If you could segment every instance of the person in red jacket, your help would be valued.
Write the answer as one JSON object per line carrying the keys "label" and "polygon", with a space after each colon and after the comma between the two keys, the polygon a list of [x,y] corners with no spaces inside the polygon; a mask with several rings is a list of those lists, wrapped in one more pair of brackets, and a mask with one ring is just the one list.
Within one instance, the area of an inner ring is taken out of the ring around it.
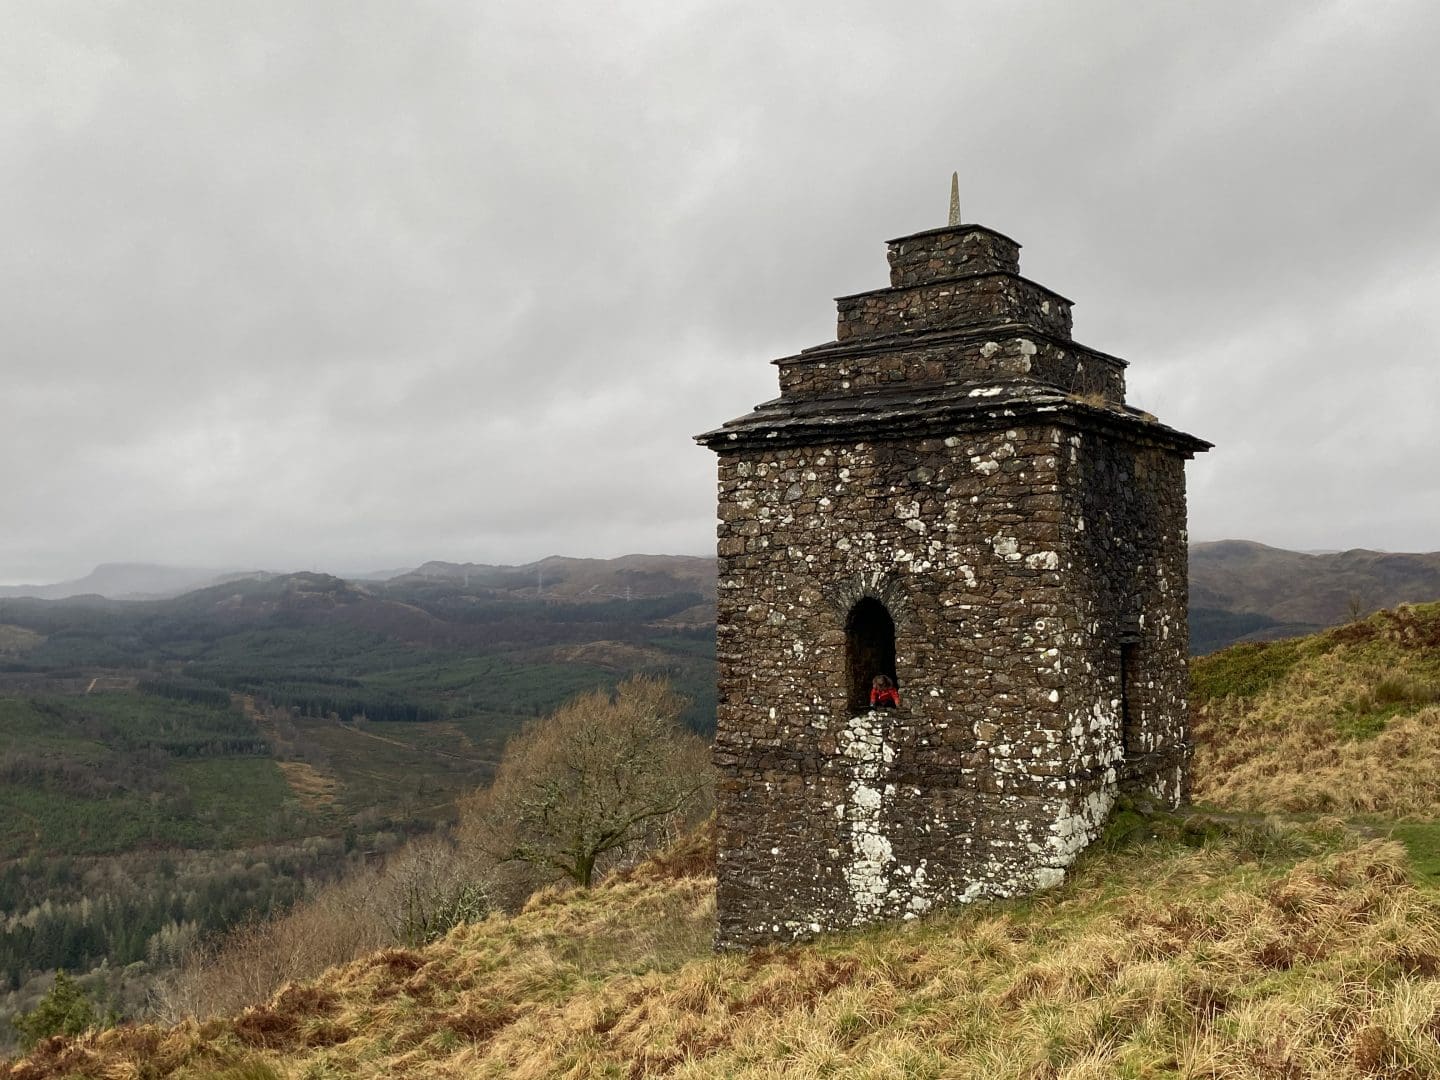
{"label": "person in red jacket", "polygon": [[872,681],[872,687],[870,695],[870,703],[872,708],[897,708],[900,703],[898,691],[893,681],[886,674],[877,674]]}

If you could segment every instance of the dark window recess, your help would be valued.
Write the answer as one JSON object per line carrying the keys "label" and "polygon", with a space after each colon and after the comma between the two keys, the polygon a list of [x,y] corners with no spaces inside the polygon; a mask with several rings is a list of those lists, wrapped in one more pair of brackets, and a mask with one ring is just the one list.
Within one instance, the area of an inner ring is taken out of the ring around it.
{"label": "dark window recess", "polygon": [[872,681],[876,675],[884,674],[897,684],[895,658],[895,629],[893,620],[885,606],[874,598],[867,597],[860,600],[850,611],[846,624],[850,709],[855,712],[869,710]]}
{"label": "dark window recess", "polygon": [[1122,642],[1120,649],[1120,669],[1122,748],[1126,758],[1140,751],[1141,703],[1142,699],[1138,679],[1137,651],[1139,645],[1134,642]]}

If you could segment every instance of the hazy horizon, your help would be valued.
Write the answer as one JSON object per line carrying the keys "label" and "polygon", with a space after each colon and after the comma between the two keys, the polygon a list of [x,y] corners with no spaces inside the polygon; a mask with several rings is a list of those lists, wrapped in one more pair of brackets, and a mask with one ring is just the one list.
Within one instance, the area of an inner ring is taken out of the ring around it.
{"label": "hazy horizon", "polygon": [[[110,567],[138,567],[217,574],[269,573],[279,575],[307,572],[318,572],[349,579],[371,577],[382,574],[407,572],[433,562],[457,564],[482,564],[478,559],[432,557],[398,561],[392,564],[368,563],[351,566],[329,566],[313,560],[307,563],[281,566],[244,565],[209,566],[202,563],[165,563],[152,560],[103,560],[79,572],[51,581],[25,581],[0,579],[0,588],[61,585],[83,580],[98,570]],[[567,552],[554,552],[521,561],[483,563],[501,567],[524,567],[553,558],[609,560],[629,556],[695,558],[714,558],[714,551],[684,552],[665,552],[633,548],[611,554],[590,555]],[[1353,550],[1364,550],[1384,554],[1433,554],[1430,550],[1400,551],[1361,544],[1350,548],[1288,548],[1251,537],[1238,536],[1188,541],[1190,546],[1229,542],[1247,542],[1298,553],[1315,555],[1338,554]]]}
{"label": "hazy horizon", "polygon": [[833,297],[886,284],[884,239],[944,224],[952,169],[960,172],[962,215],[1023,242],[1022,274],[1075,300],[1076,340],[1129,360],[1129,402],[1217,445],[1189,467],[1191,538],[1251,537],[1286,549],[1440,549],[1440,471],[1434,467],[1440,321],[1440,110],[1430,50],[1440,35],[1440,6],[1223,0],[1202,6],[940,4],[642,2],[399,6],[373,0],[160,7],[124,0],[100,7],[48,2],[12,9],[0,47],[1,281],[6,387],[0,403],[1,582],[30,585],[76,580],[100,563],[380,569],[430,560],[524,565],[550,553],[713,552],[715,459],[690,439],[778,394],[773,359],[834,338]]}

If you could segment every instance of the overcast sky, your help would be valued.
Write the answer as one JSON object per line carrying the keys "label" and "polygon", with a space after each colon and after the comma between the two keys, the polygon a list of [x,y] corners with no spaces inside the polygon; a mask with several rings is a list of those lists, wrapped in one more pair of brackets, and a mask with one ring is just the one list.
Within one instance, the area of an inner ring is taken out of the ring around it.
{"label": "overcast sky", "polygon": [[1189,467],[1191,539],[1244,537],[1292,548],[1440,549],[1440,3],[1418,2],[995,3],[393,2],[5,2],[0,5],[0,583],[76,578],[101,561],[359,570],[442,560],[521,563],[543,555],[713,551],[714,457],[690,437],[777,394],[772,358],[834,338],[834,296],[887,283],[883,239],[945,223],[950,171],[960,171],[963,215],[1022,241],[1022,272],[1076,301],[1076,339],[1130,360],[1130,401],[1218,445]]}

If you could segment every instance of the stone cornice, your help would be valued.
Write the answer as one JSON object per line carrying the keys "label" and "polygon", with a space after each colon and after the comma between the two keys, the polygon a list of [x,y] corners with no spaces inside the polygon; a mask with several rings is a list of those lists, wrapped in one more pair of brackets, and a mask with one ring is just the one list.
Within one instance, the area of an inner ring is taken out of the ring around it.
{"label": "stone cornice", "polygon": [[1107,435],[1132,443],[1165,447],[1189,457],[1209,449],[1213,444],[1167,426],[1136,410],[1095,405],[1040,383],[1016,380],[958,384],[951,386],[803,399],[778,398],[760,405],[749,414],[696,437],[697,442],[718,452],[773,446],[861,440],[878,441],[952,435],[960,431],[1000,429],[1040,421]]}
{"label": "stone cornice", "polygon": [[1002,270],[993,270],[930,279],[912,284],[897,286],[893,285],[834,297],[837,303],[869,297],[914,292],[932,289],[938,286],[998,277],[1019,281],[1073,308],[1074,302],[1050,288],[1019,273]]}
{"label": "stone cornice", "polygon": [[941,330],[918,329],[888,336],[827,342],[771,361],[776,366],[786,366],[934,348],[939,346],[1019,338],[1033,338],[1082,354],[1087,358],[1124,369],[1130,365],[1128,361],[1026,323],[1011,322]]}
{"label": "stone cornice", "polygon": [[885,241],[887,247],[951,234],[958,236],[974,232],[981,232],[998,237],[1014,245],[1018,249],[1024,247],[1019,242],[995,229],[978,224],[968,223],[957,226],[945,226],[908,234]]}

